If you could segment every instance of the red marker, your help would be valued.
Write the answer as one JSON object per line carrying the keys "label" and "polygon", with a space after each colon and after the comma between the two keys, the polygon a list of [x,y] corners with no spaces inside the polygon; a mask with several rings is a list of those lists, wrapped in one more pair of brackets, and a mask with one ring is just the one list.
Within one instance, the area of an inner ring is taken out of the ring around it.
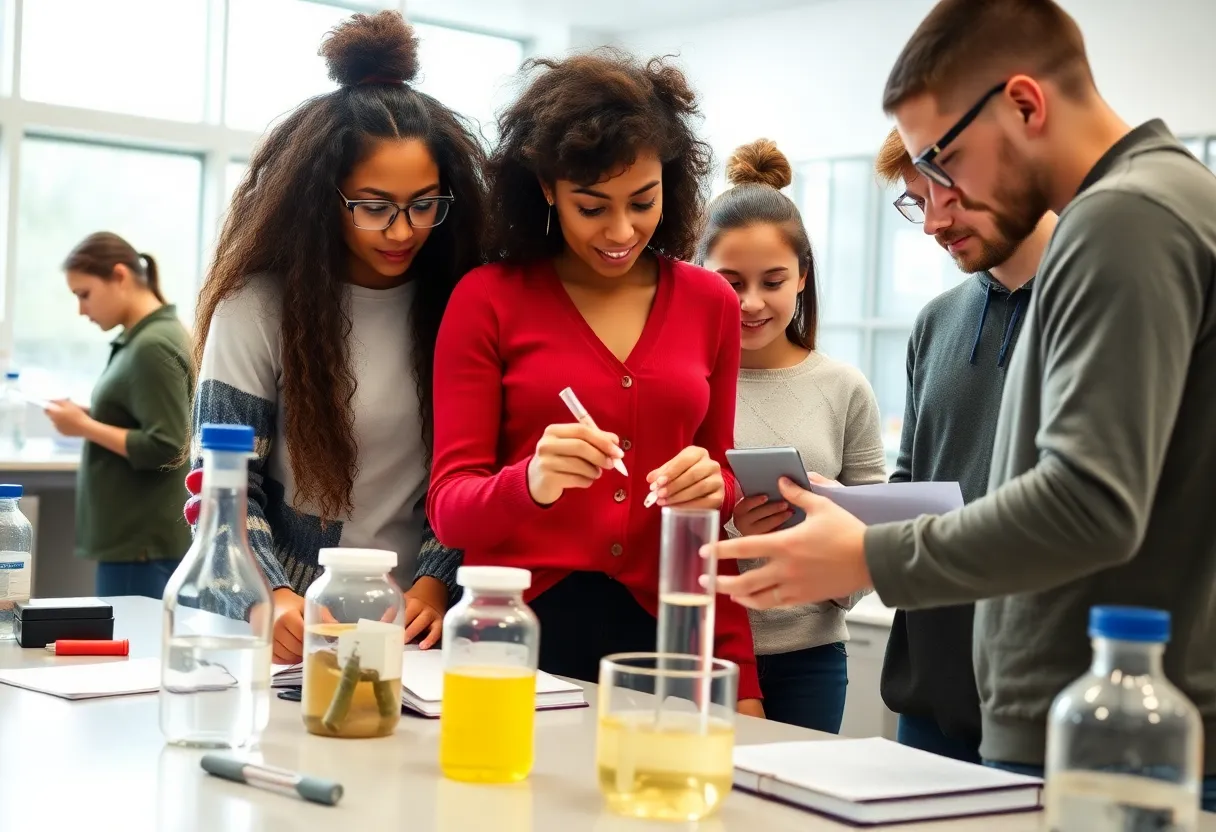
{"label": "red marker", "polygon": [[129,652],[129,640],[68,640],[62,639],[46,645],[45,649],[60,656],[86,655],[101,656],[127,656]]}

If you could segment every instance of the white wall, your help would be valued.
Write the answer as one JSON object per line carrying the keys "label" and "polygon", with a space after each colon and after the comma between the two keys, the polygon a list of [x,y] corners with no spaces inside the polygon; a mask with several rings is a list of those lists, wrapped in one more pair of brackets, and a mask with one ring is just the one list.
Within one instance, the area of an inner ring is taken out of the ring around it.
{"label": "white wall", "polygon": [[[793,160],[874,152],[891,126],[881,109],[881,95],[888,71],[908,37],[934,4],[933,0],[826,0],[790,10],[729,19],[716,23],[638,31],[619,36],[616,42],[642,55],[676,53],[702,98],[705,134],[720,161],[737,145],[761,136],[772,137]],[[1099,89],[1123,117],[1133,123],[1160,116],[1179,134],[1216,131],[1216,0],[1062,0],[1062,5],[1078,20],[1086,39]]]}

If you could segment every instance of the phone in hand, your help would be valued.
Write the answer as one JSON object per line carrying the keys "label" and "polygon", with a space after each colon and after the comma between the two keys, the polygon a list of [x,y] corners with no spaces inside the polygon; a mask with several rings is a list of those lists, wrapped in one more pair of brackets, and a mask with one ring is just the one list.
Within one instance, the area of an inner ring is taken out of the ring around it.
{"label": "phone in hand", "polygon": [[[745,496],[750,497],[762,494],[768,496],[770,502],[783,500],[777,481],[784,476],[809,491],[811,487],[807,473],[799,452],[795,447],[771,447],[766,448],[732,449],[726,451],[727,461]],[[796,525],[805,519],[805,512],[796,506],[790,505],[792,516],[778,528],[783,529]]]}

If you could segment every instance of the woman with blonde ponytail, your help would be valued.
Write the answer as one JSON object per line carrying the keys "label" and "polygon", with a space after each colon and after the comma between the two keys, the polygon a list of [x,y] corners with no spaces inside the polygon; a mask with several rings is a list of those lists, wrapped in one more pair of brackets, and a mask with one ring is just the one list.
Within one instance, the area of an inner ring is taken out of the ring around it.
{"label": "woman with blonde ponytail", "polygon": [[156,261],[114,233],[93,233],[74,248],[63,264],[69,289],[76,296],[80,312],[105,332],[121,326],[108,362],[96,384],[89,408],[64,400],[51,402],[45,411],[61,435],[85,439],[79,470],[76,504],[76,556],[97,561],[96,590],[97,595],[142,595],[160,599],[166,582],[190,544],[190,532],[180,513],[181,487],[185,466],[177,461],[188,433],[192,381],[189,335],[161,291]]}
{"label": "woman with blonde ponytail", "polygon": [[[877,401],[865,377],[856,369],[816,350],[818,300],[812,247],[796,205],[780,191],[792,183],[791,165],[772,141],[762,139],[738,149],[728,162],[727,173],[732,187],[711,202],[696,260],[726,278],[738,294],[741,311],[741,358],[734,437],[737,448],[794,446],[811,472],[849,485],[884,482],[886,477]],[[847,676],[845,613],[857,597],[820,604],[749,613],[766,713],[772,719],[832,733],[839,732],[844,707]],[[776,529],[793,515],[784,503],[769,503],[763,495],[739,500],[726,531],[733,536],[763,534]],[[758,562],[739,561],[741,571],[756,566]]]}

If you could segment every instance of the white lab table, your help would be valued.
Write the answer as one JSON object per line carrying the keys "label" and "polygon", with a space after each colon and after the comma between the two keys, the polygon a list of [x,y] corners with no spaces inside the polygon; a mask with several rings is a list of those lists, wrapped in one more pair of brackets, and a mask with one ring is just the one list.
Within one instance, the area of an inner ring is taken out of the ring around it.
{"label": "white lab table", "polygon": [[[393,737],[376,740],[337,740],[308,735],[301,724],[299,704],[272,698],[270,724],[254,756],[267,763],[338,780],[347,791],[338,807],[325,807],[211,777],[199,769],[199,752],[165,747],[158,729],[157,695],[74,702],[0,685],[0,825],[5,829],[189,832],[196,830],[232,832],[299,832],[303,829],[407,829],[413,832],[732,832],[828,832],[852,827],[736,791],[731,794],[716,817],[698,824],[649,823],[619,818],[606,811],[597,789],[594,765],[595,685],[586,685],[590,708],[536,715],[536,766],[529,781],[517,787],[474,786],[444,781],[437,768],[437,722],[406,716]],[[160,604],[147,598],[115,598],[116,637],[131,639],[133,657],[159,654]],[[1042,815],[1033,813],[899,826],[900,832],[1038,832]],[[756,719],[740,718],[737,733],[739,743],[831,739],[826,735]],[[0,645],[0,667],[95,659],[58,659],[41,650],[22,650],[10,642]],[[1216,816],[1206,816],[1202,832],[1216,832]]]}

